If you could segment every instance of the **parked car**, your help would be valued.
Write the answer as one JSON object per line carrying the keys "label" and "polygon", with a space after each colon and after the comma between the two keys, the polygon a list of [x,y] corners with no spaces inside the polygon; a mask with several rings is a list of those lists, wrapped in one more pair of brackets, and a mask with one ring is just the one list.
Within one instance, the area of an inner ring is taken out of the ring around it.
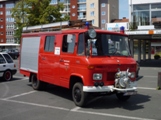
{"label": "parked car", "polygon": [[4,52],[0,52],[0,78],[1,78],[7,81],[11,80],[14,74],[16,74],[17,71],[15,63],[14,64],[13,60],[9,54]]}
{"label": "parked car", "polygon": [[2,52],[5,52],[9,54],[13,59],[17,59],[19,57],[19,53],[18,49],[3,49]]}

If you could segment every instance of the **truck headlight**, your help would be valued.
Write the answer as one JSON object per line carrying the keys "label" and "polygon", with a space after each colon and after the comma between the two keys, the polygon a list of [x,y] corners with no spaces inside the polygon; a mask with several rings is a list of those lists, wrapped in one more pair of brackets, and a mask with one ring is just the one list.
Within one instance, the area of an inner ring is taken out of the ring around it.
{"label": "truck headlight", "polygon": [[93,76],[93,80],[102,80],[102,74],[98,73],[94,73]]}

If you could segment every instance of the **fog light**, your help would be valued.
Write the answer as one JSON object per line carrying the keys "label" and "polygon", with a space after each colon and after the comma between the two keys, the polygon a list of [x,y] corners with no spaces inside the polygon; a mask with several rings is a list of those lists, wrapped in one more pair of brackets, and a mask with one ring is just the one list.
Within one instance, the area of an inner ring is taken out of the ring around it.
{"label": "fog light", "polygon": [[105,85],[103,84],[105,83],[101,82],[99,84],[101,87]]}
{"label": "fog light", "polygon": [[94,86],[97,87],[98,87],[99,83],[98,85],[98,82],[94,82]]}

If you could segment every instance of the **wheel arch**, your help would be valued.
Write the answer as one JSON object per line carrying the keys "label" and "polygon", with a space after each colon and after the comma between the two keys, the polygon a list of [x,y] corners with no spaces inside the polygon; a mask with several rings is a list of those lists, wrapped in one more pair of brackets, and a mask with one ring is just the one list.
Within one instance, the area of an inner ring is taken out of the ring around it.
{"label": "wheel arch", "polygon": [[76,74],[72,74],[70,77],[70,79],[69,88],[72,89],[75,83],[79,82],[83,84],[84,84],[83,80],[84,82],[84,77],[82,75]]}
{"label": "wheel arch", "polygon": [[37,77],[37,73],[35,73],[31,72],[29,78],[29,82],[31,82],[31,77],[32,75],[36,75]]}

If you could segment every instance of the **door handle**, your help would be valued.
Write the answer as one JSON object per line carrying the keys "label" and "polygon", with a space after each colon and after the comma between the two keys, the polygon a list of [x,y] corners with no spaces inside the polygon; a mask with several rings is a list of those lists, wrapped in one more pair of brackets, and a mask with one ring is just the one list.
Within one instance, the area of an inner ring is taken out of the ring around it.
{"label": "door handle", "polygon": [[61,58],[60,57],[60,62],[64,62],[65,61]]}
{"label": "door handle", "polygon": [[42,60],[46,60],[46,57],[42,57]]}
{"label": "door handle", "polygon": [[6,65],[3,65],[3,67],[6,67]]}

